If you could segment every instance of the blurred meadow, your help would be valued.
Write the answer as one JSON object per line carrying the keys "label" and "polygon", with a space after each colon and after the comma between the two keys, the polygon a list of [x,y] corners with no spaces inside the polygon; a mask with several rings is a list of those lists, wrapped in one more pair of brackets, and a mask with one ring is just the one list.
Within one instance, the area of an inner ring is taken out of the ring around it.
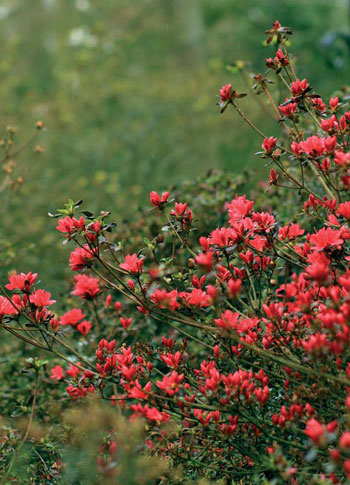
{"label": "blurred meadow", "polygon": [[[251,168],[254,172],[254,185],[263,177],[265,168],[261,160],[253,157],[261,143],[232,111],[220,116],[216,103],[219,87],[230,81],[239,92],[250,92],[245,83],[254,84],[249,72],[266,72],[261,60],[274,54],[274,47],[265,48],[261,42],[263,31],[277,19],[298,34],[292,41],[291,51],[298,52],[304,70],[299,76],[318,86],[320,95],[327,97],[332,86],[348,82],[350,67],[350,6],[347,0],[279,0],[215,0],[0,0],[0,115],[2,133],[10,123],[19,129],[18,138],[24,141],[30,136],[37,120],[44,121],[45,130],[39,137],[45,152],[34,157],[35,145],[22,152],[18,165],[18,173],[24,180],[20,191],[1,202],[1,245],[9,238],[15,247],[16,259],[5,258],[0,269],[2,280],[10,268],[38,271],[47,288],[53,288],[53,282],[67,272],[67,253],[63,250],[57,255],[59,240],[54,229],[56,221],[48,218],[47,213],[63,206],[68,198],[84,200],[84,208],[91,210],[111,210],[116,221],[132,217],[136,207],[148,203],[148,191],[165,189],[183,180],[201,175],[212,168],[238,173]],[[251,92],[239,105],[269,134],[278,135],[272,121],[268,124],[255,94]],[[245,71],[237,69],[234,62],[250,60]]]}

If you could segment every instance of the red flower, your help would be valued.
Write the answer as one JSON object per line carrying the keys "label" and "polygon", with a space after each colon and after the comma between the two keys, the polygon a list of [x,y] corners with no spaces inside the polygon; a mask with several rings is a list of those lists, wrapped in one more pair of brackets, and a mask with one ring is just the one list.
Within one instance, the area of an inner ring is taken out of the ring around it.
{"label": "red flower", "polygon": [[164,289],[158,289],[158,287],[152,295],[151,296],[151,300],[160,308],[164,308],[162,309],[168,308],[174,311],[174,310],[178,309],[180,305],[177,301],[178,292],[175,290],[168,291]]}
{"label": "red flower", "polygon": [[88,275],[75,275],[76,284],[73,293],[73,295],[82,297],[84,299],[90,299],[95,298],[98,294],[100,290],[99,286],[99,282],[97,278],[86,276]]}
{"label": "red flower", "polygon": [[345,167],[348,167],[350,164],[350,151],[349,153],[345,153],[341,151],[335,151],[335,155],[334,162],[338,165]]}
{"label": "red flower", "polygon": [[92,233],[98,234],[100,232],[101,228],[101,224],[97,219],[96,221],[90,224],[89,223],[88,230],[94,232]]}
{"label": "red flower", "polygon": [[288,103],[288,98],[285,103],[285,104],[279,106],[279,110],[288,118],[290,118],[296,111],[297,107],[297,103],[289,102]]}
{"label": "red flower", "polygon": [[332,111],[336,111],[337,107],[338,109],[339,103],[339,98],[337,97],[331,97],[329,103],[330,108]]}
{"label": "red flower", "polygon": [[270,185],[274,185],[276,183],[277,179],[277,175],[275,170],[273,169],[271,169],[270,174],[269,181]]}
{"label": "red flower", "polygon": [[308,89],[310,85],[307,83],[306,79],[303,79],[301,82],[298,78],[296,81],[291,83],[291,93],[295,96],[300,96],[304,94]]}
{"label": "red flower", "polygon": [[[77,376],[81,371],[78,367],[72,364],[70,364],[70,367],[66,371],[66,375],[67,375],[73,378],[77,377]],[[76,364],[80,365],[80,362],[79,362]]]}
{"label": "red flower", "polygon": [[221,318],[215,319],[215,324],[219,327],[224,329],[225,330],[229,330],[237,328],[238,323],[239,315],[237,312],[233,312],[230,310],[226,310],[221,316]]}
{"label": "red flower", "polygon": [[345,431],[341,436],[339,443],[340,448],[347,449],[349,449],[350,447],[350,433],[349,431]]}
{"label": "red flower", "polygon": [[95,386],[91,385],[88,387],[81,388],[74,386],[68,386],[66,389],[67,393],[74,399],[76,399],[86,397],[88,391],[89,393],[94,392],[94,387]]}
{"label": "red flower", "polygon": [[157,421],[162,422],[167,421],[170,419],[170,415],[168,415],[165,411],[161,412],[154,407],[151,408],[147,407],[146,414],[147,419],[148,419],[151,421]]}
{"label": "red flower", "polygon": [[77,325],[77,330],[83,335],[87,335],[92,327],[92,325],[90,321],[85,320],[83,321]]}
{"label": "red flower", "polygon": [[206,280],[206,276],[203,276],[199,279],[197,275],[194,275],[191,281],[193,287],[198,288],[202,288]]}
{"label": "red flower", "polygon": [[135,386],[131,389],[128,396],[136,399],[140,399],[144,400],[147,399],[148,395],[151,390],[151,382],[148,382],[143,391],[138,379],[136,379],[135,384]]}
{"label": "red flower", "polygon": [[195,259],[197,264],[205,268],[207,273],[211,271],[213,267],[214,261],[213,257],[213,253],[212,251],[208,251],[205,253],[200,253]]}
{"label": "red flower", "polygon": [[292,151],[297,157],[302,154],[303,151],[300,144],[294,141],[291,144],[291,149]]}
{"label": "red flower", "polygon": [[220,265],[220,266],[217,267],[217,278],[224,282],[231,278],[231,272],[225,267]]}
{"label": "red flower", "polygon": [[69,261],[69,265],[72,271],[82,270],[87,266],[88,262],[92,260],[97,252],[97,248],[92,249],[87,245],[82,246],[84,247],[79,247],[72,251],[70,255]]}
{"label": "red flower", "polygon": [[315,135],[308,138],[304,141],[300,142],[299,146],[300,146],[303,151],[308,154],[312,157],[316,157],[321,155],[326,151],[324,138]]}
{"label": "red flower", "polygon": [[50,322],[50,326],[52,330],[56,333],[58,329],[59,323],[58,319],[56,317],[52,317],[54,318],[51,318]]}
{"label": "red flower", "polygon": [[289,63],[288,59],[283,53],[281,49],[278,49],[276,53],[275,59],[274,59],[276,63],[280,63],[283,66],[287,66]]}
{"label": "red flower", "polygon": [[109,294],[109,296],[108,294],[105,300],[105,307],[108,308],[111,306],[112,300],[112,295]]}
{"label": "red flower", "polygon": [[203,307],[209,306],[211,303],[211,299],[209,295],[205,292],[200,289],[198,289],[194,288],[191,292],[180,292],[179,297],[183,298],[188,305],[190,305],[197,306],[202,308]]}
{"label": "red flower", "polygon": [[336,131],[339,127],[337,119],[334,114],[330,119],[325,119],[321,121],[321,127],[324,131],[328,133],[329,132]]}
{"label": "red flower", "polygon": [[37,307],[42,308],[53,304],[57,301],[55,300],[51,300],[51,293],[41,289],[39,289],[29,297],[31,303],[35,304]]}
{"label": "red flower", "polygon": [[331,154],[334,150],[337,143],[337,137],[335,136],[329,136],[324,139],[325,149],[327,153]]}
{"label": "red flower", "polygon": [[276,70],[288,65],[289,64],[289,60],[288,59],[283,53],[281,49],[278,49],[275,56],[273,60],[271,59],[273,58],[267,58],[265,62],[266,62],[267,67],[271,68]]}
{"label": "red flower", "polygon": [[83,217],[80,217],[79,221],[76,218],[67,216],[63,219],[59,219],[58,222],[58,226],[55,228],[59,231],[63,233],[68,233],[66,234],[70,235],[74,232],[83,229],[85,225],[85,221]]}
{"label": "red flower", "polygon": [[314,249],[318,250],[322,250],[327,249],[334,246],[338,246],[343,244],[344,240],[342,239],[341,230],[334,230],[329,227],[325,228],[325,227],[314,234],[310,236],[310,242],[314,247]]}
{"label": "red flower", "polygon": [[347,219],[350,220],[350,201],[346,201],[348,202],[340,203],[338,207],[337,214],[342,216]]}
{"label": "red flower", "polygon": [[172,373],[168,376],[164,376],[162,380],[163,381],[157,381],[156,384],[157,386],[170,396],[173,396],[179,389],[179,387],[184,378],[184,374],[179,375],[177,371],[172,371]]}
{"label": "red flower", "polygon": [[227,284],[229,293],[232,298],[235,298],[237,294],[241,291],[242,283],[243,282],[239,279],[233,280],[235,279],[230,279]]}
{"label": "red flower", "polygon": [[181,361],[183,356],[181,352],[179,351],[178,350],[175,354],[171,354],[171,353],[160,355],[161,358],[165,364],[172,368],[177,368],[179,365]]}
{"label": "red flower", "polygon": [[270,44],[274,39],[279,43],[281,42],[283,33],[284,34],[291,34],[293,33],[289,27],[282,27],[280,23],[276,20],[274,23],[272,28],[265,31],[266,34],[268,34],[268,37],[266,41],[267,44]]}
{"label": "red flower", "polygon": [[306,272],[309,277],[313,280],[321,283],[325,282],[328,278],[329,274],[329,268],[330,262],[324,253],[313,252],[308,256],[308,260],[311,264],[306,268]]}
{"label": "red flower", "polygon": [[59,364],[51,369],[51,373],[50,378],[53,379],[61,380],[64,379],[64,374],[63,369]]}
{"label": "red flower", "polygon": [[137,370],[135,365],[133,364],[131,364],[128,368],[125,364],[121,366],[122,376],[125,380],[129,381],[133,381]]}
{"label": "red flower", "polygon": [[258,401],[262,404],[264,404],[267,400],[269,396],[269,390],[268,386],[264,386],[263,388],[258,388],[254,390],[255,395]]}
{"label": "red flower", "polygon": [[126,318],[120,317],[120,322],[121,324],[125,330],[129,328],[131,326],[132,322],[132,318]]}
{"label": "red flower", "polygon": [[251,210],[255,202],[246,199],[246,195],[238,197],[236,193],[235,199],[231,201],[228,205],[228,211],[230,219],[230,224],[232,225],[236,222],[238,222],[247,216]]}
{"label": "red flower", "polygon": [[64,326],[66,325],[70,325],[74,326],[81,320],[86,316],[81,310],[82,309],[75,308],[71,310],[70,310],[61,316],[59,323]]}
{"label": "red flower", "polygon": [[309,353],[311,353],[322,354],[328,347],[327,335],[324,333],[316,333],[312,335],[311,335],[308,340],[302,340],[301,343],[304,349]]}
{"label": "red flower", "polygon": [[218,228],[211,232],[209,239],[210,240],[210,244],[211,246],[215,246],[224,247],[230,245],[230,242],[234,241],[237,235],[235,231],[231,228],[221,227],[223,228]]}
{"label": "red flower", "polygon": [[305,230],[303,229],[297,224],[293,223],[288,226],[283,227],[279,229],[279,231],[278,236],[280,240],[289,239],[293,239],[299,236],[304,234]]}
{"label": "red flower", "polygon": [[278,139],[271,136],[272,137],[266,138],[265,138],[262,144],[262,148],[263,148],[266,154],[271,154],[274,148],[276,147],[277,140]]}
{"label": "red flower", "polygon": [[147,404],[143,407],[140,403],[135,405],[131,405],[130,408],[133,412],[131,419],[133,419],[138,416],[143,416],[147,418],[147,419],[151,421],[162,422],[168,421],[170,419],[170,415],[169,415],[163,411],[164,412],[161,412],[154,407],[150,408]]}
{"label": "red flower", "polygon": [[141,273],[144,261],[144,259],[142,258],[138,259],[137,254],[135,253],[131,255],[126,255],[125,258],[124,263],[120,263],[120,268],[134,274],[138,274]]}
{"label": "red flower", "polygon": [[172,215],[177,216],[183,216],[186,211],[187,207],[187,203],[175,203],[175,210],[172,210],[171,213]]}
{"label": "red flower", "polygon": [[5,297],[0,295],[0,319],[5,315],[13,315],[18,313],[14,305],[12,305],[10,301]]}
{"label": "red flower", "polygon": [[10,290],[15,290],[15,289],[27,292],[36,280],[37,278],[37,273],[32,274],[34,273],[30,272],[26,274],[24,273],[17,274],[16,271],[13,275],[9,275],[9,279],[10,283],[6,285],[6,288]]}
{"label": "red flower", "polygon": [[304,432],[310,439],[313,443],[313,444],[318,445],[325,441],[325,434],[326,430],[325,426],[320,423],[314,418],[311,418],[306,424],[306,428]]}
{"label": "red flower", "polygon": [[275,224],[275,219],[273,215],[269,213],[265,212],[253,212],[252,217],[253,222],[254,221],[255,225],[254,229],[255,231],[270,232],[272,228]]}
{"label": "red flower", "polygon": [[313,107],[315,111],[316,111],[320,114],[324,113],[326,109],[326,105],[321,98],[312,98]]}
{"label": "red flower", "polygon": [[233,93],[232,85],[230,84],[225,84],[220,90],[220,99],[221,103],[223,103],[229,100],[231,97]]}
{"label": "red flower", "polygon": [[169,193],[170,192],[163,192],[161,197],[158,193],[154,191],[153,190],[150,194],[150,200],[152,204],[156,207],[163,207],[164,204],[168,201]]}
{"label": "red flower", "polygon": [[120,312],[121,310],[121,303],[117,301],[117,302],[114,303],[114,308],[116,312]]}
{"label": "red flower", "polygon": [[170,338],[162,337],[162,344],[166,347],[170,349],[172,349],[175,344],[175,342],[174,340]]}

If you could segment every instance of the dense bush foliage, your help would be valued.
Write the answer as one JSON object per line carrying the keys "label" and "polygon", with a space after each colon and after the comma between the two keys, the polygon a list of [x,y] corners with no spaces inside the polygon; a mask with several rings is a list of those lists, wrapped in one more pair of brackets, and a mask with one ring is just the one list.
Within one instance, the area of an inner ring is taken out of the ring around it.
{"label": "dense bush foliage", "polygon": [[[271,167],[269,182],[254,190],[254,198],[244,193],[245,175],[233,181],[216,171],[176,193],[151,191],[149,207],[131,227],[115,224],[109,212],[94,213],[81,209],[82,203],[71,200],[52,217],[57,217],[57,229],[65,243],[72,246],[68,264],[73,273],[67,294],[59,281],[54,295],[42,288],[37,273],[13,272],[0,289],[0,326],[15,337],[11,380],[21,383],[23,393],[12,397],[16,401],[1,404],[13,418],[22,412],[26,393],[31,392],[27,422],[4,423],[3,459],[5,481],[20,476],[24,469],[34,483],[145,483],[173,483],[206,480],[222,483],[321,484],[350,482],[350,333],[349,270],[350,172],[348,91],[344,87],[328,100],[323,100],[306,79],[297,78],[295,62],[287,50],[291,29],[276,22],[267,32],[267,43],[274,46],[274,55],[266,60],[268,73],[256,75],[254,89],[267,99],[282,135],[278,138],[255,126],[242,109],[241,100],[245,95],[226,83],[220,90],[219,110],[228,117],[231,110],[263,139],[258,156]],[[270,90],[271,77],[277,78],[284,90],[283,98],[277,105]],[[23,374],[17,371],[16,352],[29,354]]]}

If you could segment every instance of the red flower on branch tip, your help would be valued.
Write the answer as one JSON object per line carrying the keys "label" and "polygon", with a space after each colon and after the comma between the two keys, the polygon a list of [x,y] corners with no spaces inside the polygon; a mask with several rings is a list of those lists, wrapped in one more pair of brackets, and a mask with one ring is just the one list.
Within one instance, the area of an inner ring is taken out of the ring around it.
{"label": "red flower on branch tip", "polygon": [[163,192],[161,196],[156,192],[154,191],[153,190],[150,194],[150,200],[153,205],[158,208],[162,209],[167,202],[169,197],[170,192]]}
{"label": "red flower on branch tip", "polygon": [[228,105],[229,104],[233,102],[236,98],[242,98],[246,96],[245,92],[239,94],[232,88],[232,84],[228,84],[224,85],[220,90],[220,102],[218,103],[221,109],[219,113],[223,113],[226,109]]}
{"label": "red flower on branch tip", "polygon": [[35,282],[37,278],[37,273],[34,273],[30,272],[26,274],[24,273],[17,274],[17,272],[12,273],[14,274],[9,275],[9,282],[11,283],[6,284],[5,287],[10,290],[19,290],[29,292],[30,288]]}
{"label": "red flower on branch tip", "polygon": [[61,219],[58,220],[58,224],[56,228],[59,231],[67,235],[66,237],[68,237],[73,234],[73,233],[81,230],[84,229],[85,225],[85,221],[83,217],[81,216],[79,220],[73,217],[67,216],[65,218]]}
{"label": "red flower on branch tip", "polygon": [[265,152],[266,155],[270,155],[273,151],[276,146],[277,142],[277,138],[270,136],[269,138],[265,138],[262,144],[262,147]]}
{"label": "red flower on branch tip", "polygon": [[271,43],[275,38],[277,42],[277,43],[281,43],[282,39],[283,39],[283,35],[292,35],[293,33],[290,27],[283,27],[277,19],[274,23],[272,28],[265,31],[265,34],[268,34],[268,37],[266,41],[267,44]]}

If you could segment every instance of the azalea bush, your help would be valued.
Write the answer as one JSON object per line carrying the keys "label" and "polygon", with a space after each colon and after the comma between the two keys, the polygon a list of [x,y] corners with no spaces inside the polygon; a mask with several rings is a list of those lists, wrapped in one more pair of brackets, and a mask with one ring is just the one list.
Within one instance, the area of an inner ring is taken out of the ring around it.
{"label": "azalea bush", "polygon": [[[346,87],[327,100],[322,98],[306,79],[300,79],[288,46],[292,30],[276,21],[267,32],[267,44],[272,46],[274,55],[266,59],[267,73],[255,75],[255,91],[269,101],[279,135],[267,133],[251,121],[244,112],[244,93],[238,93],[230,83],[220,89],[219,110],[228,117],[237,115],[262,137],[262,146],[256,155],[271,168],[269,181],[256,190],[256,203],[249,194],[233,192],[230,183],[211,173],[209,182],[196,186],[196,196],[176,198],[169,192],[151,192],[149,204],[138,224],[128,229],[115,223],[107,210],[94,215],[72,199],[54,215],[63,242],[72,246],[68,264],[72,272],[70,292],[63,297],[64,284],[58,284],[55,296],[42,288],[37,273],[15,272],[0,289],[0,326],[29,348],[35,346],[48,362],[35,359],[28,364],[34,376],[33,398],[29,422],[19,446],[25,446],[40,397],[38,382],[56,396],[61,412],[76,408],[89,417],[92,401],[107,417],[114,413],[121,419],[99,419],[97,452],[77,455],[77,462],[95,463],[90,483],[175,483],[203,478],[223,483],[320,484],[350,483],[350,272],[348,268],[350,256],[350,202],[347,195],[350,187],[350,114]],[[141,429],[136,442],[126,447],[146,459],[157,459],[156,474],[124,476],[125,431],[136,425]],[[71,438],[66,434],[41,476],[43,483],[62,480],[69,469],[69,453],[64,456],[64,445],[78,451],[82,440]],[[5,478],[15,476],[15,453],[10,453],[5,461]]]}
{"label": "azalea bush", "polygon": [[[60,206],[70,197],[76,200],[83,198],[88,209],[94,211],[108,208],[120,222],[122,217],[133,218],[151,190],[169,189],[172,184],[181,185],[183,178],[195,178],[210,168],[224,169],[237,173],[244,167],[252,167],[260,179],[263,175],[263,164],[256,164],[252,147],[258,145],[258,137],[249,137],[249,127],[240,127],[239,117],[232,118],[229,136],[226,130],[227,117],[218,117],[213,102],[217,86],[229,80],[240,89],[246,89],[242,78],[260,69],[264,48],[261,42],[261,30],[275,18],[286,18],[298,34],[293,37],[293,48],[307,66],[307,75],[322,93],[327,93],[338,83],[345,83],[350,65],[347,47],[348,18],[346,1],[332,2],[325,0],[264,1],[250,0],[249,6],[228,0],[174,3],[151,0],[144,2],[81,0],[66,1],[50,0],[3,0],[0,7],[2,56],[0,96],[1,102],[1,119],[15,123],[43,118],[48,129],[45,138],[46,155],[38,162],[24,164],[29,173],[22,191],[26,199],[24,211],[21,198],[15,197],[10,212],[5,213],[1,225],[3,234],[9,234],[13,245],[20,248],[21,261],[14,263],[4,258],[6,271],[36,269],[47,289],[54,290],[56,280],[65,277],[65,254],[57,251],[59,244],[53,225],[46,224],[47,211]],[[268,132],[274,124],[259,108],[260,97],[250,96],[245,100],[245,111]],[[24,242],[36,247],[23,257]],[[27,132],[25,123],[21,123],[21,134]],[[230,64],[239,60],[247,60],[242,69],[242,63]]]}

